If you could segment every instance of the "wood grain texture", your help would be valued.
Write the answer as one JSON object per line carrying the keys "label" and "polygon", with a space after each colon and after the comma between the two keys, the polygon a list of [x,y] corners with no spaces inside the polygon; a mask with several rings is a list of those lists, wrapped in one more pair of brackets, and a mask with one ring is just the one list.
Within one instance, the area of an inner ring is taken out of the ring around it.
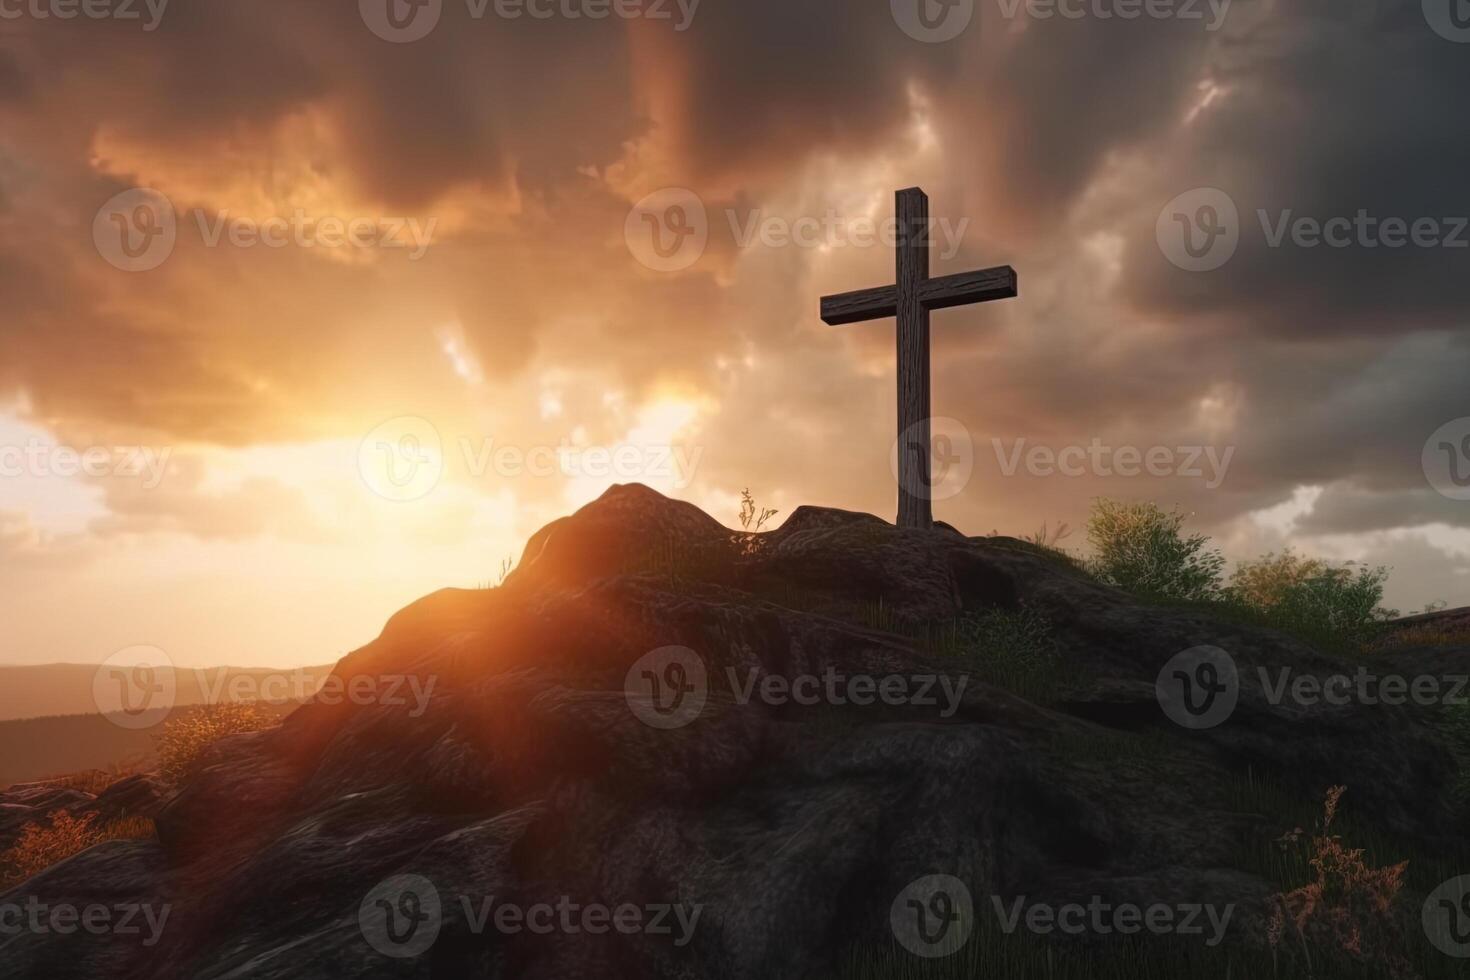
{"label": "wood grain texture", "polygon": [[932,525],[930,414],[931,386],[929,345],[930,313],[935,310],[1010,298],[1018,295],[1017,273],[1009,265],[933,278],[929,276],[930,233],[927,195],[919,188],[909,188],[896,193],[897,241],[894,284],[821,297],[821,319],[832,326],[890,317],[896,318],[898,462],[898,526],[929,529]]}
{"label": "wood grain texture", "polygon": [[[1018,293],[1018,278],[1014,269],[1008,265],[928,279],[920,289],[920,301],[930,311],[1017,297]],[[821,301],[821,319],[829,325],[839,325],[895,317],[897,309],[897,289],[892,285],[865,289],[823,297]]]}
{"label": "wood grain texture", "polygon": [[922,189],[910,188],[897,192],[898,238],[896,252],[897,377],[898,391],[898,524],[902,527],[928,529],[932,524],[932,505],[930,497],[930,368],[929,345],[930,314],[921,301],[921,292],[929,279],[928,200]]}

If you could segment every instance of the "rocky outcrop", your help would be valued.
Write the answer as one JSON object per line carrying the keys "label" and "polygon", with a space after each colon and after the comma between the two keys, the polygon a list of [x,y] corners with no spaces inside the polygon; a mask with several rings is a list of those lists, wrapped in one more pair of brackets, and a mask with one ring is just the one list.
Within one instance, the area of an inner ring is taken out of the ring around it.
{"label": "rocky outcrop", "polygon": [[62,810],[79,819],[90,814],[94,825],[101,827],[113,821],[133,817],[152,819],[163,806],[165,788],[156,777],[146,774],[137,774],[117,780],[97,795],[71,787],[61,779],[14,785],[0,793],[0,851],[7,849],[15,842],[27,824],[46,823],[51,814]]}
{"label": "rocky outcrop", "polygon": [[[344,696],[303,706],[277,729],[218,742],[199,774],[157,814],[159,841],[101,845],[24,884],[0,903],[138,904],[169,911],[160,937],[39,933],[0,937],[9,976],[130,978],[526,977],[797,978],[828,975],[855,947],[891,944],[894,900],[929,875],[963,880],[983,915],[991,900],[1230,904],[1235,910],[1226,942],[1259,947],[1275,885],[1240,863],[1241,844],[1284,831],[1230,790],[1239,777],[1274,778],[1308,796],[1344,783],[1358,812],[1386,831],[1435,847],[1456,837],[1448,790],[1458,770],[1436,727],[1411,706],[1307,704],[1271,696],[1278,670],[1321,680],[1352,668],[1271,631],[1216,621],[1205,612],[1147,607],[1021,541],[899,529],[868,515],[803,507],[775,532],[734,534],[692,506],[628,485],[539,532],[501,589],[434,593],[391,618],[380,637],[337,665]],[[1027,699],[998,685],[981,652],[943,641],[945,631],[992,611],[1024,609],[1046,621],[1065,671],[1052,692]],[[1226,721],[1196,730],[1179,726],[1162,707],[1155,681],[1177,655],[1208,644],[1230,654],[1238,702]],[[500,907],[555,915],[550,933],[496,918]],[[598,929],[585,910],[606,908]]]}

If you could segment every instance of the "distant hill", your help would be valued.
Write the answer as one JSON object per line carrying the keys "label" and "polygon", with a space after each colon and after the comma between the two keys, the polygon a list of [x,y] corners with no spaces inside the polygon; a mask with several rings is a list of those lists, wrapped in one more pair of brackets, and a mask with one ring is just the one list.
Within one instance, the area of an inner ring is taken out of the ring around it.
{"label": "distant hill", "polygon": [[[161,725],[147,729],[135,730],[115,724],[104,714],[87,714],[0,721],[0,789],[14,784],[78,773],[85,770],[148,770],[156,765],[155,736],[161,732]],[[295,703],[272,705],[282,718],[298,707]],[[169,716],[176,719],[192,710],[198,710],[196,706],[177,710]]]}
{"label": "distant hill", "polygon": [[[92,687],[99,665],[79,664],[51,664],[34,666],[0,666],[0,722],[54,716],[99,715],[99,706],[94,698]],[[331,664],[311,667],[286,669],[225,667],[173,669],[177,686],[176,706],[187,706],[213,700],[294,700],[310,694],[333,669]],[[265,691],[263,699],[251,693]]]}

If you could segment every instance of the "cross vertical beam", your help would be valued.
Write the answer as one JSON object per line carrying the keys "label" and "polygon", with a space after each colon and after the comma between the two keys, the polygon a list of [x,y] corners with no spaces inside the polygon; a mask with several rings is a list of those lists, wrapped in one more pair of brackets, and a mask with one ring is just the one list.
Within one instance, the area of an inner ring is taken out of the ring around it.
{"label": "cross vertical beam", "polygon": [[897,192],[896,279],[897,344],[898,526],[925,529],[932,527],[932,504],[930,498],[930,426],[931,402],[930,357],[930,310],[921,302],[921,292],[929,277],[929,212],[927,195],[917,187]]}
{"label": "cross vertical beam", "polygon": [[897,402],[898,526],[926,530],[932,527],[932,510],[929,335],[930,313],[934,310],[1016,297],[1019,293],[1016,272],[1008,265],[929,279],[930,233],[927,196],[917,187],[896,192],[896,275],[894,284],[821,297],[821,317],[829,326],[893,317],[897,318]]}

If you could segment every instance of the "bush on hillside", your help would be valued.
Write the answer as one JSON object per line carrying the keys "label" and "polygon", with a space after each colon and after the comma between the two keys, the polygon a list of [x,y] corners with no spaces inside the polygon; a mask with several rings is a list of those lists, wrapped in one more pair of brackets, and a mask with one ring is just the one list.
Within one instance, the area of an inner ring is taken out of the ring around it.
{"label": "bush on hillside", "polygon": [[1226,560],[1216,551],[1206,549],[1210,538],[1201,534],[1183,534],[1184,514],[1177,512],[1166,512],[1153,503],[1125,503],[1104,498],[1095,501],[1088,523],[1088,538],[1095,552],[1090,568],[1100,580],[1147,598],[1192,601],[1215,599],[1220,593],[1220,578]]}

